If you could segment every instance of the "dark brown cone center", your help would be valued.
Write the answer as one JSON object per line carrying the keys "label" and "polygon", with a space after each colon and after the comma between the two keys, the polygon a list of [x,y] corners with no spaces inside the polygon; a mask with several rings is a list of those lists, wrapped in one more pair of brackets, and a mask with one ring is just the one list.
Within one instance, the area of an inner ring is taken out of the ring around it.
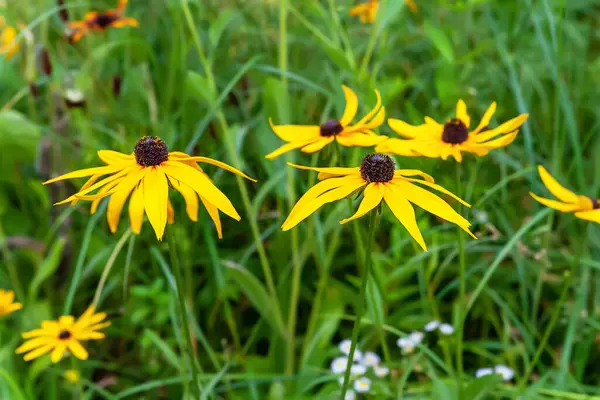
{"label": "dark brown cone center", "polygon": [[335,120],[332,119],[327,121],[323,124],[320,127],[320,135],[324,137],[328,137],[336,135],[342,132],[344,128],[343,127],[339,121]]}
{"label": "dark brown cone center", "polygon": [[134,155],[138,164],[146,167],[159,165],[163,162],[168,161],[168,148],[163,140],[156,136],[144,136],[135,144]]}
{"label": "dark brown cone center", "polygon": [[94,23],[98,26],[103,29],[105,29],[109,26],[114,22],[119,19],[119,15],[113,14],[102,13],[98,15],[97,15],[95,19],[94,18]]}
{"label": "dark brown cone center", "polygon": [[377,153],[365,156],[361,163],[360,170],[362,178],[369,183],[376,182],[388,182],[392,180],[394,176],[395,167],[395,163],[389,156]]}
{"label": "dark brown cone center", "polygon": [[468,138],[469,132],[466,126],[461,120],[457,119],[450,119],[444,126],[442,137],[442,140],[447,143],[454,144],[459,144],[465,142]]}
{"label": "dark brown cone center", "polygon": [[593,209],[600,209],[600,205],[597,198],[591,197],[588,198],[592,201],[593,207]]}
{"label": "dark brown cone center", "polygon": [[59,334],[58,338],[62,340],[66,340],[70,338],[71,338],[72,335],[70,331],[66,330],[61,330]]}

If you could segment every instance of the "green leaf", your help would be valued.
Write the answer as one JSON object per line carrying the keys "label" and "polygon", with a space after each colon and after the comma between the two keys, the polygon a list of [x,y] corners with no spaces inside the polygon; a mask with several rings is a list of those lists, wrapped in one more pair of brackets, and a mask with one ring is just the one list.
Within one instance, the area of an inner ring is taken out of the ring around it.
{"label": "green leaf", "polygon": [[192,97],[208,106],[212,105],[215,101],[212,95],[212,91],[208,81],[205,77],[198,73],[194,71],[187,71],[185,82],[186,92],[188,96]]}
{"label": "green leaf", "polygon": [[144,336],[147,338],[160,350],[166,361],[170,363],[173,367],[183,373],[182,365],[184,365],[175,352],[158,334],[153,331],[149,329],[144,329]]}
{"label": "green leaf", "polygon": [[465,399],[474,400],[483,400],[489,398],[487,395],[496,386],[503,380],[499,374],[492,374],[481,377],[475,380],[468,385],[465,394]]}
{"label": "green leaf", "polygon": [[60,263],[63,250],[66,243],[65,239],[59,238],[52,247],[48,255],[41,264],[29,286],[29,302],[33,302],[37,299],[39,288],[56,270]]}
{"label": "green leaf", "polygon": [[426,34],[440,53],[446,62],[450,63],[454,63],[456,61],[452,45],[450,41],[444,32],[439,28],[432,25],[428,22],[425,22],[424,26]]}

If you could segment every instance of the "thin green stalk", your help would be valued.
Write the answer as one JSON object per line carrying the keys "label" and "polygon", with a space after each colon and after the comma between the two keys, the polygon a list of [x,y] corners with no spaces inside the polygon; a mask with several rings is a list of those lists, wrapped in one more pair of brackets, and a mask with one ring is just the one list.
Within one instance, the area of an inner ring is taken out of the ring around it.
{"label": "thin green stalk", "polygon": [[171,264],[174,274],[176,282],[177,294],[179,305],[177,309],[180,318],[184,336],[185,336],[185,344],[187,350],[192,378],[193,388],[192,392],[196,399],[200,399],[200,385],[198,380],[199,374],[196,363],[189,322],[186,307],[185,296],[184,292],[182,268],[178,257],[175,237],[173,227],[167,225],[166,230],[167,241],[169,249]]}
{"label": "thin green stalk", "polygon": [[352,335],[352,341],[350,350],[342,388],[341,398],[344,399],[348,389],[351,367],[353,363],[353,359],[357,343],[361,320],[364,312],[365,306],[366,289],[372,257],[371,253],[375,236],[375,232],[377,216],[377,209],[373,209],[370,213],[369,222],[369,233],[365,255],[365,259],[357,307],[357,312]]}
{"label": "thin green stalk", "polygon": [[25,293],[22,284],[21,284],[15,263],[13,261],[12,255],[8,246],[7,239],[1,221],[0,222],[0,239],[2,243],[1,248],[2,255],[5,261],[5,264],[11,281],[11,285],[15,292],[18,299],[23,300],[25,299]]}
{"label": "thin green stalk", "polygon": [[[457,366],[457,384],[459,396],[459,399],[462,398],[462,386],[464,370],[463,365],[463,352],[464,316],[463,311],[466,304],[466,264],[463,233],[461,228],[457,226],[459,264],[459,277],[460,281],[459,296],[459,304],[458,308],[459,312],[458,319],[456,360]],[[455,161],[456,169],[456,196],[462,197],[461,164]],[[462,216],[462,207],[459,203],[458,207],[458,211]]]}
{"label": "thin green stalk", "polygon": [[380,20],[379,15],[382,13],[378,13],[378,16],[372,25],[372,29],[371,34],[367,48],[361,64],[360,70],[359,71],[358,80],[361,81],[366,73],[373,53],[377,42],[378,37]]}
{"label": "thin green stalk", "polygon": [[[267,285],[275,303],[276,310],[281,316],[281,308],[275,285],[271,268],[262,240],[257,222],[254,217],[253,208],[250,199],[249,194],[242,177],[236,175],[236,181],[242,197],[242,200],[257,250]],[[214,98],[216,91],[216,82],[209,62],[205,54],[203,46],[199,39],[199,37],[187,0],[182,0],[181,2],[186,21],[190,30],[202,65],[213,96]],[[229,128],[222,111],[218,111],[217,116],[222,132],[228,155],[232,162],[234,167],[240,168],[240,161],[233,140],[230,135]]]}
{"label": "thin green stalk", "polygon": [[100,280],[95,293],[92,305],[97,308],[101,295],[107,279],[112,268],[115,262],[118,255],[133,232],[129,227],[127,230],[119,240],[116,245],[107,262],[105,266]]}

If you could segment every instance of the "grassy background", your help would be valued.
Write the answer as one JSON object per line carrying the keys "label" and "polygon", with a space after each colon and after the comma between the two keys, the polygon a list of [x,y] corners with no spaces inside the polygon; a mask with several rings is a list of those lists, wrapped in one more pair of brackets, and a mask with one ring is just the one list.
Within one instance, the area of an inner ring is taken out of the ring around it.
{"label": "grassy background", "polygon": [[[9,23],[26,25],[31,33],[20,34],[21,51],[12,61],[0,60],[0,194],[0,287],[16,290],[24,309],[0,321],[0,399],[128,398],[181,399],[186,364],[180,353],[181,333],[175,313],[176,301],[165,243],[158,243],[147,220],[139,237],[128,235],[126,214],[115,236],[109,232],[103,207],[90,219],[88,204],[52,207],[76,189],[71,183],[43,187],[40,182],[61,172],[100,164],[94,152],[102,148],[130,152],[141,135],[160,135],[171,148],[227,161],[260,180],[258,184],[242,183],[223,170],[205,169],[243,215],[242,223],[223,217],[224,240],[218,240],[210,218],[201,212],[198,224],[186,219],[182,198],[171,195],[177,214],[175,228],[186,273],[187,291],[205,398],[257,399],[336,398],[337,378],[328,372],[338,341],[350,336],[362,257],[361,237],[367,219],[342,227],[337,222],[350,214],[346,202],[330,205],[292,231],[283,233],[278,229],[294,201],[317,178],[311,173],[286,169],[285,161],[327,166],[330,155],[308,156],[299,152],[270,162],[263,157],[282,143],[268,127],[268,116],[280,123],[318,123],[343,112],[342,82],[357,90],[363,112],[376,101],[372,89],[380,89],[389,116],[417,124],[426,114],[441,120],[452,116],[457,99],[465,99],[475,121],[493,100],[499,103],[494,125],[527,111],[531,115],[514,144],[479,160],[468,156],[461,166],[466,199],[475,205],[468,215],[481,239],[467,241],[469,312],[465,327],[465,369],[470,398],[579,399],[600,397],[598,260],[598,226],[545,210],[526,194],[531,190],[547,196],[534,167],[542,163],[565,185],[593,197],[600,182],[597,141],[600,68],[599,0],[420,1],[415,15],[401,1],[386,0],[375,25],[363,25],[348,15],[351,0],[189,0],[131,0],[126,13],[140,21],[140,26],[91,35],[74,46],[65,41],[56,3],[50,0],[9,0],[1,10]],[[415,355],[402,356],[395,339],[435,318],[457,322],[458,265],[455,229],[418,211],[418,217],[430,252],[421,253],[389,211],[385,211],[375,240],[374,277],[368,286],[368,324],[361,330],[360,349],[381,352],[382,337],[390,349],[391,377],[376,381],[370,398],[456,398],[455,338],[427,342]],[[72,312],[77,316],[90,304],[106,267],[111,268],[100,304],[113,322],[104,341],[89,343],[90,360],[81,362],[68,358],[53,366],[47,357],[27,364],[14,354],[22,332],[69,311],[64,300],[72,296]],[[453,190],[455,165],[450,161],[397,158],[400,168],[420,168]],[[475,369],[504,363],[517,371],[514,382],[502,385],[496,378],[473,380]],[[68,2],[70,18],[80,18],[87,9],[113,8],[116,1]],[[85,92],[86,109],[65,109],[62,98],[70,87]],[[40,72],[36,58],[42,48],[49,52],[54,70],[49,77]],[[344,149],[341,164],[355,166],[369,149]],[[62,377],[67,368],[81,369],[82,383],[74,386]],[[278,301],[272,301],[264,270],[272,270]],[[112,77],[122,77],[122,94],[113,96]],[[32,82],[38,87],[39,97],[29,95]],[[557,325],[545,332],[556,312]],[[384,124],[381,134],[395,135]]]}

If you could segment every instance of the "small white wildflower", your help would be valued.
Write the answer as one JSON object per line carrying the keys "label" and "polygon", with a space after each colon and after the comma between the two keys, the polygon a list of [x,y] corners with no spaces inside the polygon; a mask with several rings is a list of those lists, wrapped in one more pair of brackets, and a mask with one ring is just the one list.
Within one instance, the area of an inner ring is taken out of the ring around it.
{"label": "small white wildflower", "polygon": [[344,373],[347,367],[347,358],[345,357],[337,357],[332,361],[331,366],[331,371],[336,374],[339,374]]}
{"label": "small white wildflower", "polygon": [[488,217],[488,213],[482,210],[473,210],[473,214],[475,218],[478,222],[483,224],[488,222],[489,218]]}
{"label": "small white wildflower", "polygon": [[424,330],[427,332],[431,332],[435,330],[440,326],[440,322],[436,320],[432,320],[434,321],[431,321],[425,325]]}
{"label": "small white wildflower", "polygon": [[402,353],[405,354],[409,354],[413,352],[415,347],[415,343],[411,339],[410,337],[402,337],[404,338],[399,338],[397,341],[397,345],[402,349]]}
{"label": "small white wildflower", "polygon": [[354,383],[354,387],[355,391],[361,393],[365,393],[369,391],[370,389],[371,381],[369,378],[363,377],[359,379],[357,379]]}
{"label": "small white wildflower", "polygon": [[476,378],[479,378],[484,376],[493,374],[494,372],[495,371],[491,368],[481,368],[477,370],[475,374]]}
{"label": "small white wildflower", "polygon": [[389,368],[384,366],[376,366],[378,365],[374,366],[374,374],[378,377],[382,378],[387,376],[388,374],[389,376]]}
{"label": "small white wildflower", "polygon": [[350,390],[348,390],[345,395],[344,400],[356,400],[356,393],[354,391]]}
{"label": "small white wildflower", "polygon": [[478,90],[476,88],[472,87],[468,87],[467,89],[468,93],[472,96],[476,96],[478,92]]}
{"label": "small white wildflower", "polygon": [[424,333],[419,331],[413,331],[409,336],[409,338],[415,346],[421,343],[424,338]]}
{"label": "small white wildflower", "polygon": [[344,376],[340,376],[338,379],[338,381],[341,387],[342,386],[343,386],[345,376],[344,378]]}
{"label": "small white wildflower", "polygon": [[439,330],[442,334],[447,335],[452,335],[454,332],[454,328],[452,325],[445,323],[444,323],[439,326]]}
{"label": "small white wildflower", "polygon": [[361,361],[359,362],[363,365],[367,367],[373,367],[379,364],[381,361],[380,357],[375,353],[373,352],[365,352]]}
{"label": "small white wildflower", "polygon": [[353,364],[351,367],[351,375],[353,376],[364,375],[367,371],[367,367],[363,365],[359,364]]}
{"label": "small white wildflower", "polygon": [[339,344],[338,347],[341,352],[347,355],[349,354],[351,346],[352,341],[349,339],[344,339],[346,340],[342,340]]}
{"label": "small white wildflower", "polygon": [[504,365],[496,365],[494,369],[495,373],[502,375],[503,380],[506,381],[513,379],[514,375],[514,370]]}

